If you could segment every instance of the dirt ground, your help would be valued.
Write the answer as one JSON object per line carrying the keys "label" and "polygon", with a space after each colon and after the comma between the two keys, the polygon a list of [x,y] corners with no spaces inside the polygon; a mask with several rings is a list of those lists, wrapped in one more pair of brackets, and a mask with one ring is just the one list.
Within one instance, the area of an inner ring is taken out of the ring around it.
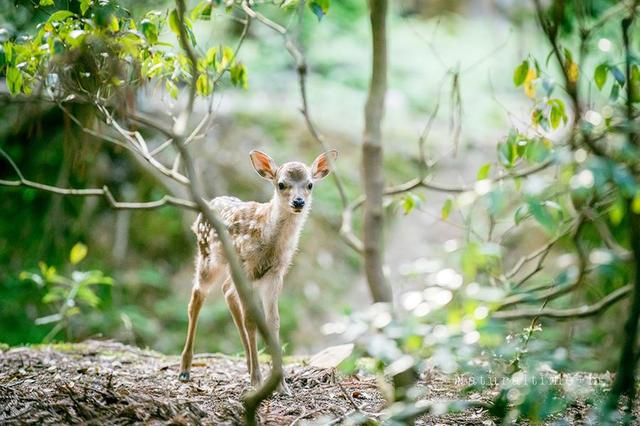
{"label": "dirt ground", "polygon": [[[215,354],[196,355],[191,382],[182,383],[177,380],[179,363],[178,356],[167,356],[110,341],[88,341],[80,344],[66,344],[35,348],[23,347],[10,349],[0,354],[0,424],[93,424],[108,425],[140,423],[151,424],[208,424],[223,425],[244,423],[241,396],[249,385],[244,359]],[[357,375],[337,378],[333,369],[321,369],[293,363],[286,366],[287,380],[292,390],[293,396],[277,395],[262,403],[259,412],[260,422],[266,425],[349,424],[359,412],[375,417],[386,405],[374,377]],[[496,424],[484,409],[474,408],[461,413],[438,416],[423,416],[415,424],[443,425],[448,424],[489,425]],[[422,385],[424,398],[431,401],[460,399],[460,391],[452,380],[432,373]],[[588,406],[575,406],[564,418],[571,423],[584,419]],[[494,395],[486,394],[478,398],[486,400]]]}

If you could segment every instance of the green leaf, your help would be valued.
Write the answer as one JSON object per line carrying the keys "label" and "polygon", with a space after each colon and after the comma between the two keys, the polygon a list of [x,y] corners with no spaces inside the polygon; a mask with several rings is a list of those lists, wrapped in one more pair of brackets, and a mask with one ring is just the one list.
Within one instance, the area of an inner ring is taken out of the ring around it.
{"label": "green leaf", "polygon": [[420,206],[421,200],[417,195],[410,193],[409,193],[404,197],[403,197],[401,205],[402,205],[404,215],[408,215],[416,206]]}
{"label": "green leaf", "polygon": [[44,295],[42,299],[42,303],[47,304],[62,300],[64,299],[64,294],[63,294],[61,289],[56,287]]}
{"label": "green leaf", "polygon": [[198,94],[203,96],[207,96],[212,93],[213,88],[208,76],[205,72],[204,74],[200,74],[196,82],[196,89]]}
{"label": "green leaf", "polygon": [[515,162],[518,157],[518,146],[517,139],[519,135],[516,131],[512,130],[509,134],[506,141],[498,144],[498,156],[501,163],[504,167],[509,168],[513,167]]}
{"label": "green leaf", "polygon": [[620,85],[616,84],[613,84],[612,89],[610,94],[609,99],[611,102],[615,102],[618,98],[619,97]]}
{"label": "green leaf", "polygon": [[558,128],[563,117],[563,113],[561,109],[556,105],[553,105],[551,108],[549,119],[552,128],[554,129]]}
{"label": "green leaf", "polygon": [[631,205],[632,211],[636,214],[640,214],[640,191],[636,193],[632,201]]}
{"label": "green leaf", "polygon": [[66,19],[75,15],[75,14],[67,10],[59,10],[51,15],[47,21],[49,23],[57,22],[62,21]]}
{"label": "green leaf", "polygon": [[80,3],[80,8],[82,16],[84,16],[92,4],[92,0],[81,0]]}
{"label": "green leaf", "polygon": [[242,87],[244,89],[248,89],[248,82],[246,68],[243,63],[236,63],[230,69],[231,79],[232,83],[236,86]]}
{"label": "green leaf", "polygon": [[14,46],[15,45],[11,42],[6,42],[2,45],[5,56],[6,63],[9,64],[12,62]]}
{"label": "green leaf", "polygon": [[525,151],[524,156],[529,162],[535,164],[540,163],[544,161],[548,158],[551,153],[553,147],[551,143],[548,139],[536,139],[538,138],[532,140],[528,143]]}
{"label": "green leaf", "polygon": [[176,85],[173,81],[169,80],[167,80],[165,84],[165,88],[166,90],[173,99],[177,99],[178,93],[178,89]]}
{"label": "green leaf", "polygon": [[43,6],[44,7],[49,6],[53,6],[54,4],[54,0],[40,0],[39,2],[39,6]]}
{"label": "green leaf", "polygon": [[599,90],[601,90],[605,84],[607,80],[608,74],[608,68],[609,70],[608,64],[604,63],[598,65],[595,70],[594,73],[594,80]]}
{"label": "green leaf", "polygon": [[6,83],[10,94],[14,96],[20,93],[22,89],[23,83],[23,79],[22,74],[18,68],[12,67],[8,67],[6,73]]}
{"label": "green leaf", "polygon": [[82,261],[86,256],[88,251],[87,246],[82,243],[79,242],[74,245],[70,252],[70,262],[74,265],[75,265]]}
{"label": "green leaf", "polygon": [[215,70],[215,65],[217,53],[219,51],[214,47],[210,47],[212,48],[208,49],[205,55],[204,59],[204,63],[206,67],[213,67]]}
{"label": "green leaf", "polygon": [[565,106],[563,100],[557,99],[550,99],[547,103],[551,108],[549,114],[549,121],[553,130],[559,127],[561,121],[567,122],[568,119],[565,112]]}
{"label": "green leaf", "polygon": [[625,215],[626,208],[625,207],[625,203],[622,197],[618,197],[612,205],[609,210],[609,218],[613,225],[619,225],[622,221]]}
{"label": "green leaf", "polygon": [[517,87],[523,84],[528,73],[529,68],[529,64],[528,60],[524,60],[514,71],[513,78],[514,85]]}
{"label": "green leaf", "polygon": [[120,28],[118,18],[114,15],[113,14],[110,20],[108,28],[113,32],[118,32]]}
{"label": "green leaf", "polygon": [[192,20],[203,19],[210,19],[212,10],[212,4],[211,0],[203,0],[197,4],[191,12],[190,16]]}
{"label": "green leaf", "polygon": [[528,203],[530,213],[531,213],[538,223],[544,227],[548,231],[552,233],[556,231],[558,224],[556,217],[552,214],[547,207],[550,204],[546,203],[543,203],[536,199],[531,199]]}
{"label": "green leaf", "polygon": [[168,17],[168,23],[171,30],[176,36],[180,36],[180,26],[177,11],[176,9],[173,9],[170,13]]}
{"label": "green leaf", "polygon": [[95,308],[99,304],[100,300],[99,298],[91,288],[85,285],[83,285],[78,288],[77,297],[80,301],[87,303],[91,307]]}
{"label": "green leaf", "polygon": [[156,25],[148,19],[141,20],[141,29],[143,34],[147,40],[151,44],[155,44],[158,40],[158,29]]}
{"label": "green leaf", "polygon": [[631,76],[630,80],[631,88],[631,98],[632,102],[640,102],[640,67],[637,65],[633,65],[631,68]]}
{"label": "green leaf", "polygon": [[447,199],[444,204],[442,208],[441,215],[442,220],[446,220],[449,216],[451,212],[453,206],[453,202],[451,199]]}
{"label": "green leaf", "polygon": [[315,14],[319,21],[327,14],[330,6],[330,0],[313,0],[308,4],[313,13]]}
{"label": "green leaf", "polygon": [[486,163],[488,164],[483,164],[478,171],[476,175],[476,180],[481,180],[486,179],[489,175],[489,171],[491,168],[491,163]]}
{"label": "green leaf", "polygon": [[564,48],[564,54],[566,62],[573,62],[572,55],[570,51],[566,48]]}

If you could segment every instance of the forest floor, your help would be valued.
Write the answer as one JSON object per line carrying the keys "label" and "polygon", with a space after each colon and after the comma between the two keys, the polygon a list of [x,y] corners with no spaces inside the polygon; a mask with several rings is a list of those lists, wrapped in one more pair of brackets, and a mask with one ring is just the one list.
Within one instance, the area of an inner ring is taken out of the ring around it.
{"label": "forest floor", "polygon": [[[191,382],[183,383],[178,381],[179,358],[137,348],[110,341],[88,341],[78,344],[61,344],[50,346],[12,348],[0,354],[0,424],[129,424],[134,423],[159,424],[243,424],[242,394],[248,387],[246,368],[243,358],[214,354],[202,354],[195,356]],[[384,408],[386,402],[378,389],[376,377],[365,375],[339,376],[333,368],[323,369],[295,362],[288,363],[285,370],[293,396],[276,395],[262,403],[259,412],[261,423],[267,425],[342,424],[359,412],[374,416]],[[434,373],[420,385],[425,399],[432,401],[459,399],[462,394],[462,386],[449,377]],[[469,409],[465,412],[421,417],[415,424],[493,425],[495,420],[483,409]],[[589,405],[575,403],[559,417],[570,423],[583,423],[588,417]],[[487,401],[496,395],[493,391],[475,397]]]}

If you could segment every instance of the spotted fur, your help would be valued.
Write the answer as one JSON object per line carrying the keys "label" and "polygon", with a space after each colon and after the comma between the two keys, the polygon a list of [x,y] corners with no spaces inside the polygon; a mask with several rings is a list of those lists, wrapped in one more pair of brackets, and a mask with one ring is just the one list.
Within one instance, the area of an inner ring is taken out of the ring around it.
{"label": "spotted fur", "polygon": [[[246,202],[234,197],[223,196],[215,198],[210,202],[210,207],[216,211],[228,230],[237,253],[250,280],[261,279],[268,271],[278,275],[284,275],[289,267],[293,254],[297,247],[300,232],[307,216],[308,208],[302,214],[293,214],[287,211],[282,212],[275,203]],[[201,275],[207,275],[209,265],[213,267],[224,258],[216,230],[199,214],[192,227],[197,239],[198,247],[198,257],[197,262],[204,266],[201,270]]]}
{"label": "spotted fur", "polygon": [[[298,244],[300,232],[311,207],[311,192],[314,183],[324,178],[329,172],[329,155],[335,160],[337,152],[333,151],[319,155],[310,167],[300,162],[290,162],[278,167],[271,157],[259,151],[252,151],[250,155],[251,161],[257,173],[273,184],[274,194],[270,201],[266,203],[243,201],[237,198],[226,196],[215,198],[208,204],[219,216],[229,233],[236,252],[246,274],[256,289],[264,310],[266,323],[273,335],[276,347],[280,347],[279,340],[280,323],[278,301],[284,278]],[[261,380],[256,339],[256,325],[252,318],[248,317],[231,279],[225,257],[216,230],[199,214],[192,227],[197,239],[196,271],[189,309],[189,323],[185,345],[182,354],[180,380],[188,380],[193,356],[193,347],[197,318],[209,288],[216,283],[220,283],[247,355],[247,363],[252,385],[257,385]],[[281,389],[286,390],[286,382],[280,382]]]}

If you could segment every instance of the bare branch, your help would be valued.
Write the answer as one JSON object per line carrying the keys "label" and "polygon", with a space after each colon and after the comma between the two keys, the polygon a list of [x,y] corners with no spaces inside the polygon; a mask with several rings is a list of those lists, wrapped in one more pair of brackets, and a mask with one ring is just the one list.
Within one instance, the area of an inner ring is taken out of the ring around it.
{"label": "bare branch", "polygon": [[104,197],[112,209],[127,210],[144,210],[160,208],[166,205],[172,205],[193,210],[197,209],[196,203],[169,195],[165,195],[158,200],[146,202],[121,202],[117,201],[108,187],[76,189],[77,188],[64,188],[40,183],[25,179],[22,173],[14,162],[4,150],[0,147],[0,154],[9,162],[19,178],[18,180],[10,180],[0,179],[0,186],[17,187],[25,187],[64,196],[88,197],[95,196]]}
{"label": "bare branch", "polygon": [[627,285],[614,291],[593,305],[586,305],[581,307],[568,309],[560,309],[546,308],[541,310],[537,309],[527,309],[493,312],[492,317],[496,319],[512,320],[542,317],[564,320],[589,317],[600,313],[612,305],[626,297],[632,292],[632,285]]}
{"label": "bare branch", "polygon": [[[57,105],[82,131],[104,141],[112,143],[129,151],[143,159],[159,172],[168,177],[183,185],[188,185],[188,179],[183,175],[168,168],[158,161],[153,156],[148,150],[144,150],[139,143],[140,139],[144,140],[140,134],[136,132],[138,136],[133,136],[133,132],[128,131],[118,124],[109,112],[103,106],[97,105],[98,110],[105,116],[105,122],[113,128],[129,143],[125,143],[117,139],[84,126],[81,121],[70,112],[63,104],[58,102]],[[163,130],[153,125],[153,127],[159,130]],[[146,141],[143,146],[146,147]]]}

